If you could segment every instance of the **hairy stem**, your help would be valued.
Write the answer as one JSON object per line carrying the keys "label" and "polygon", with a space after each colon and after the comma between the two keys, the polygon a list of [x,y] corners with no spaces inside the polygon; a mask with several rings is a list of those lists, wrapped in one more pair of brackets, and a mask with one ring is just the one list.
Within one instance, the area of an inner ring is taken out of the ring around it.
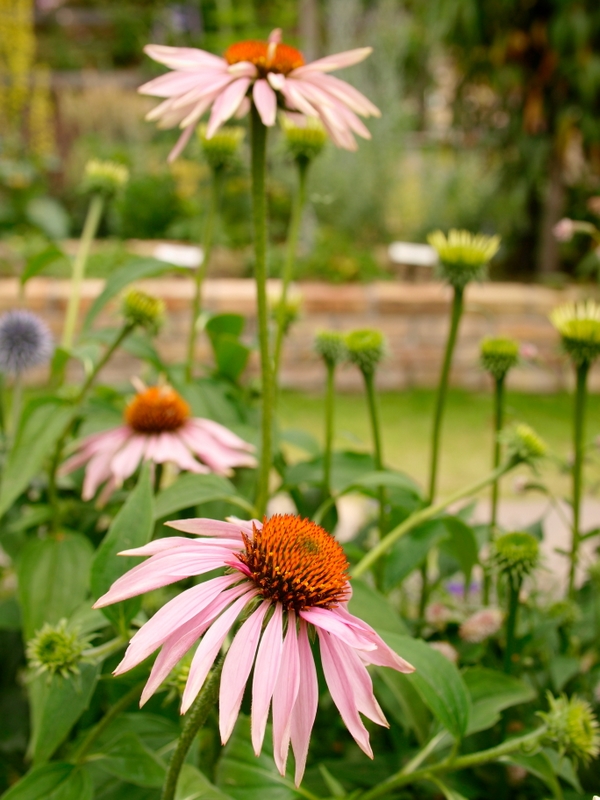
{"label": "hairy stem", "polygon": [[[504,376],[495,380],[494,407],[494,434],[493,467],[495,469],[499,466],[501,458],[501,444],[499,436],[504,424],[504,418],[505,396],[504,389],[505,381]],[[497,520],[497,514],[499,494],[499,481],[494,481],[491,487],[491,503],[490,526],[488,540],[488,545],[496,534]],[[487,605],[489,601],[492,579],[490,569],[484,568],[483,585],[483,604]]]}
{"label": "hairy stem", "polygon": [[[365,383],[368,406],[372,432],[374,452],[375,467],[377,471],[383,471],[383,455],[381,437],[381,429],[377,397],[374,380],[374,373],[371,371],[364,371],[363,375]],[[379,511],[379,525],[380,537],[383,537],[385,533],[385,516],[386,494],[385,487],[381,486],[378,489]]]}
{"label": "hairy stem", "polygon": [[581,536],[580,526],[584,449],[585,414],[586,408],[587,380],[590,364],[586,361],[577,367],[576,378],[576,389],[574,409],[573,432],[573,456],[572,481],[572,500],[573,514],[572,537],[568,591],[569,597],[573,599],[575,591],[575,582],[576,572],[579,556],[579,548]]}
{"label": "hairy stem", "polygon": [[506,627],[506,644],[503,662],[503,669],[506,674],[510,674],[512,670],[512,661],[515,645],[515,636],[519,604],[519,596],[522,580],[509,574],[508,579],[508,613]]}
{"label": "hairy stem", "polygon": [[329,497],[331,493],[331,471],[332,451],[334,428],[335,383],[335,363],[330,361],[326,361],[327,375],[327,383],[325,403],[325,440],[323,462],[323,493],[325,498]]}

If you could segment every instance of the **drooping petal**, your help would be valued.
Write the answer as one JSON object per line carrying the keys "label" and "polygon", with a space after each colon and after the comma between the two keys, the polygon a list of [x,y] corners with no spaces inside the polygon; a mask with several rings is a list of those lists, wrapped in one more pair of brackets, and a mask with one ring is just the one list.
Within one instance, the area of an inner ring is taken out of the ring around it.
{"label": "drooping petal", "polygon": [[138,93],[159,97],[169,98],[178,97],[195,88],[198,84],[198,74],[182,72],[177,71],[165,74],[151,80],[142,85],[138,89]]}
{"label": "drooping petal", "polygon": [[364,95],[354,87],[348,83],[334,76],[313,73],[309,72],[302,76],[303,81],[315,82],[324,90],[338,99],[354,112],[363,116],[371,116],[380,117],[382,112]]}
{"label": "drooping petal", "polygon": [[287,759],[291,734],[292,713],[298,694],[300,679],[299,651],[295,615],[291,610],[288,614],[288,626],[283,645],[281,663],[272,701],[273,715],[273,742],[275,763],[281,775],[285,776]]}
{"label": "drooping petal", "polygon": [[212,536],[239,539],[240,543],[242,542],[241,532],[251,536],[253,532],[253,522],[259,530],[263,524],[257,520],[252,521],[238,520],[234,522],[226,522],[215,520],[208,518],[189,518],[191,519],[167,521],[165,525],[180,531],[200,536]]}
{"label": "drooping petal", "polygon": [[251,82],[250,78],[241,78],[236,80],[232,83],[219,95],[215,101],[206,131],[206,138],[210,139],[222,124],[235,114],[246,93]]}
{"label": "drooping petal", "polygon": [[181,153],[191,138],[195,126],[191,123],[181,134],[176,144],[170,152],[167,158],[167,163],[173,163]]}
{"label": "drooping petal", "polygon": [[262,121],[265,126],[270,127],[275,124],[277,108],[277,99],[275,93],[269,84],[265,79],[260,79],[255,82],[253,88],[253,99]]}
{"label": "drooping petal", "polygon": [[251,727],[252,744],[256,755],[260,755],[264,738],[270,704],[273,694],[280,666],[282,650],[282,605],[276,602],[273,614],[262,637],[257,656],[253,679],[252,692]]}
{"label": "drooping petal", "polygon": [[370,55],[372,51],[371,46],[342,52],[319,59],[297,68],[290,73],[290,76],[296,77],[308,72],[329,72],[354,65],[361,62]]}
{"label": "drooping petal", "polygon": [[223,70],[229,67],[225,59],[203,50],[197,48],[175,47],[163,45],[149,44],[144,47],[144,52],[154,60],[167,66],[172,69],[200,71],[202,69]]}
{"label": "drooping petal", "polygon": [[318,703],[318,685],[316,669],[308,637],[306,623],[300,620],[298,639],[299,665],[299,688],[297,697],[291,716],[291,740],[296,764],[295,779],[296,786],[300,785],[304,772],[309,748],[310,736],[316,716]]}
{"label": "drooping petal", "polygon": [[329,640],[330,647],[335,651],[339,671],[344,675],[344,684],[352,687],[352,694],[358,711],[366,716],[378,725],[389,727],[386,719],[374,696],[372,680],[358,653],[341,641],[336,641],[332,636]]}
{"label": "drooping petal", "polygon": [[369,638],[372,643],[376,645],[376,649],[361,653],[361,658],[368,663],[378,666],[384,666],[389,667],[403,673],[411,673],[416,670],[412,665],[392,650],[377,633],[374,629],[362,620],[354,615],[350,614],[344,604],[340,604],[335,610],[347,623],[361,630],[365,636]]}
{"label": "drooping petal", "polygon": [[264,618],[270,606],[270,601],[264,601],[250,616],[239,629],[228,651],[225,659],[221,678],[219,704],[219,724],[222,743],[226,743],[230,736],[238,716],[245,688],[255,657]]}
{"label": "drooping petal", "polygon": [[350,626],[337,614],[335,609],[327,609],[317,607],[313,608],[308,608],[299,612],[302,619],[309,623],[313,624],[316,628],[328,631],[350,646],[357,649],[364,650],[372,650],[376,649],[376,645],[366,636],[359,630]]}
{"label": "drooping petal", "polygon": [[120,484],[134,473],[142,458],[146,446],[147,440],[144,435],[134,434],[130,438],[112,459],[110,465],[110,469],[118,484]]}
{"label": "drooping petal", "polygon": [[193,418],[189,421],[192,426],[208,433],[221,444],[229,448],[244,450],[250,452],[254,452],[256,448],[251,444],[247,442],[228,428],[212,420],[204,418]]}
{"label": "drooping petal", "polygon": [[282,85],[280,90],[284,97],[289,108],[294,109],[309,117],[319,117],[318,111],[305,98],[298,87],[302,84],[298,81],[285,80],[287,81]]}
{"label": "drooping petal", "polygon": [[82,499],[86,501],[93,498],[99,486],[111,477],[110,463],[113,456],[113,451],[106,453],[100,453],[92,457],[89,462],[86,469],[82,490]]}
{"label": "drooping petal", "polygon": [[[197,541],[184,537],[172,536],[154,540],[142,546],[118,552],[121,556],[150,556],[170,550],[174,552],[175,550],[183,548],[190,552],[198,552],[198,545]],[[239,541],[235,539],[229,539],[217,538],[215,539],[206,539],[202,540],[202,544],[211,547],[239,549]]]}

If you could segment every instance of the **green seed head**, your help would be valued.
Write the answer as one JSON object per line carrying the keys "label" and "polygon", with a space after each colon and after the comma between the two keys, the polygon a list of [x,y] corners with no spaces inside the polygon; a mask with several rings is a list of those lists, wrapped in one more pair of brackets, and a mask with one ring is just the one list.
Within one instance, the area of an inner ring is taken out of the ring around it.
{"label": "green seed head", "polygon": [[298,161],[311,162],[321,153],[328,139],[327,133],[319,120],[307,117],[304,125],[300,126],[291,121],[287,117],[282,116],[282,127],[288,152]]}
{"label": "green seed head", "polygon": [[548,693],[549,712],[537,712],[548,727],[548,731],[545,737],[548,743],[558,748],[560,754],[569,756],[579,762],[587,763],[591,758],[595,758],[600,751],[600,739],[598,722],[588,702],[575,695],[570,698],[562,695],[557,698]]}
{"label": "green seed head", "polygon": [[284,334],[287,334],[292,324],[297,320],[300,315],[300,311],[302,303],[302,299],[299,295],[291,296],[288,295],[282,310],[280,298],[269,298],[269,302],[271,318],[277,322],[282,319],[283,330]]}
{"label": "green seed head", "polygon": [[493,560],[500,572],[519,579],[531,573],[538,563],[539,555],[539,545],[537,539],[527,532],[514,532],[501,535],[495,540],[494,547]]}
{"label": "green seed head", "polygon": [[505,377],[509,370],[515,366],[518,362],[519,356],[519,344],[513,340],[506,338],[485,338],[481,344],[481,363],[484,369],[490,373],[495,380],[501,380]]}
{"label": "green seed head", "polygon": [[206,138],[207,125],[202,125],[198,127],[198,136],[204,156],[210,167],[214,170],[222,169],[232,166],[235,162],[240,146],[245,134],[244,129],[238,126],[227,126],[222,128],[218,131],[209,139]]}
{"label": "green seed head", "polygon": [[111,198],[121,190],[129,180],[129,171],[127,167],[117,162],[111,161],[102,161],[94,158],[86,163],[82,185],[82,189],[83,193],[100,194],[107,198]]}
{"label": "green seed head", "polygon": [[82,638],[77,631],[68,631],[66,619],[55,625],[45,624],[28,643],[26,653],[29,665],[38,674],[46,672],[50,678],[57,673],[66,678],[72,675],[79,674],[79,666],[83,660],[83,652],[90,646],[89,642]]}
{"label": "green seed head", "polygon": [[600,354],[600,305],[591,299],[584,302],[563,305],[554,309],[550,316],[550,320],[561,336],[563,346],[575,365],[591,364]]}
{"label": "green seed head", "polygon": [[346,344],[346,338],[343,334],[336,331],[330,331],[324,330],[317,333],[315,337],[314,346],[316,353],[323,358],[327,365],[334,366],[348,360],[348,350]]}
{"label": "green seed head", "polygon": [[443,232],[439,230],[431,233],[428,237],[429,244],[437,251],[440,263],[440,274],[455,288],[462,289],[471,281],[485,276],[485,270],[489,262],[499,249],[500,237],[496,236],[491,237],[481,234],[473,234],[465,230],[451,229],[446,237]]}
{"label": "green seed head", "polygon": [[137,289],[131,288],[124,295],[122,301],[122,312],[125,319],[129,324],[141,327],[154,334],[158,332],[163,320],[165,308],[163,301]]}
{"label": "green seed head", "polygon": [[535,466],[538,460],[546,455],[548,449],[546,444],[530,426],[524,423],[519,423],[500,434],[500,440],[506,445],[508,457],[517,462],[526,463],[531,466]]}
{"label": "green seed head", "polygon": [[346,345],[348,353],[348,360],[353,363],[366,375],[370,375],[374,373],[377,365],[381,360],[385,353],[386,344],[383,334],[379,331],[372,329],[360,329],[351,332],[345,336]]}

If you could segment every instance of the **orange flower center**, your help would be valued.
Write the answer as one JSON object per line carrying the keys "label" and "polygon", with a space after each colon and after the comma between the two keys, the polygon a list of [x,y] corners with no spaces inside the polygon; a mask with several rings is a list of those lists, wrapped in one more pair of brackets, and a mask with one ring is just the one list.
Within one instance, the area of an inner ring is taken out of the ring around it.
{"label": "orange flower center", "polygon": [[312,607],[331,608],[347,598],[348,562],[341,546],[328,532],[310,520],[289,514],[276,515],[265,521],[261,530],[254,528],[253,538],[242,534],[246,550],[237,557],[250,571],[252,577],[263,598],[279,602],[287,609],[298,611]]}
{"label": "orange flower center", "polygon": [[241,62],[250,62],[257,67],[260,75],[264,77],[269,72],[281,73],[285,75],[297,68],[303,66],[305,62],[301,52],[290,46],[285,44],[268,43],[254,40],[250,40],[232,44],[223,55],[229,65]]}
{"label": "orange flower center", "polygon": [[166,386],[150,387],[143,392],[137,394],[127,407],[125,411],[125,422],[138,433],[159,433],[167,431],[173,431],[181,427],[189,416],[190,412],[188,404],[170,387]]}

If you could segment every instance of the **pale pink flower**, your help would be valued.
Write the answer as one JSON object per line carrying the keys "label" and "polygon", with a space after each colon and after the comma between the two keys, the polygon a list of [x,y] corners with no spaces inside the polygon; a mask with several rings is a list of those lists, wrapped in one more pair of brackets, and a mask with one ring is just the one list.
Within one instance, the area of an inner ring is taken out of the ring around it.
{"label": "pale pink flower", "polygon": [[463,622],[459,630],[459,634],[462,639],[470,643],[479,643],[494,635],[500,630],[503,619],[503,614],[501,610],[496,608],[485,608],[476,612]]}
{"label": "pale pink flower", "polygon": [[459,655],[458,651],[453,646],[450,642],[444,641],[430,641],[428,643],[431,648],[439,652],[449,661],[454,664],[458,664]]}
{"label": "pale pink flower", "polygon": [[433,627],[441,629],[445,628],[448,623],[452,618],[452,613],[449,608],[440,602],[433,602],[428,605],[425,612],[425,618],[427,623]]}
{"label": "pale pink flower", "polygon": [[537,359],[539,355],[539,351],[537,346],[532,343],[527,342],[521,344],[519,348],[519,354],[522,359],[532,361]]}
{"label": "pale pink flower", "polygon": [[199,638],[199,644],[191,663],[180,712],[184,713],[191,707],[234,624],[243,618],[225,657],[220,685],[219,722],[223,744],[231,736],[253,664],[251,734],[255,754],[261,753],[269,711],[272,705],[274,756],[278,770],[284,775],[290,743],[296,760],[296,784],[301,783],[318,702],[317,674],[308,635],[317,633],[323,670],[333,700],[354,740],[367,755],[373,757],[368,734],[359,714],[384,727],[388,724],[375,698],[367,664],[387,666],[401,672],[413,672],[413,667],[391,650],[371,627],[348,612],[347,603],[351,594],[344,551],[332,536],[310,520],[287,514],[276,515],[267,520],[221,522],[210,519],[180,520],[166,524],[180,531],[207,538],[193,539],[178,536],[156,540],[141,548],[125,551],[122,555],[150,556],[149,560],[137,566],[116,581],[94,607],[102,607],[222,567],[225,574],[189,588],[165,605],[134,635],[115,675],[133,668],[162,646],[139,702],[144,704]]}
{"label": "pale pink flower", "polygon": [[567,242],[571,240],[575,232],[575,224],[573,220],[569,218],[564,218],[555,224],[552,230],[555,238],[561,242]]}
{"label": "pale pink flower", "polygon": [[206,134],[208,140],[229,118],[243,116],[249,109],[252,100],[265,126],[274,126],[278,108],[320,119],[336,146],[355,151],[357,146],[353,134],[369,139],[370,133],[358,116],[380,116],[379,110],[362,94],[349,84],[326,73],[359,63],[371,53],[372,48],[366,47],[331,55],[307,64],[298,50],[281,42],[281,30],[271,32],[268,42],[245,41],[232,44],[221,57],[199,49],[150,44],[144,48],[148,56],[174,70],[140,86],[140,93],[166,98],[146,116],[148,120],[157,120],[161,128],[179,127],[184,130],[169,157],[170,162],[182,152],[200,118],[211,108]]}
{"label": "pale pink flower", "polygon": [[156,386],[141,390],[125,409],[125,425],[86,437],[79,445],[76,452],[60,469],[63,475],[87,464],[82,493],[83,500],[92,499],[101,485],[105,485],[100,497],[101,504],[135,471],[143,460],[157,464],[173,463],[181,470],[204,474],[212,472],[221,475],[231,475],[234,467],[255,467],[257,462],[252,453],[255,448],[225,427],[212,420],[191,417],[188,404],[170,386]]}

